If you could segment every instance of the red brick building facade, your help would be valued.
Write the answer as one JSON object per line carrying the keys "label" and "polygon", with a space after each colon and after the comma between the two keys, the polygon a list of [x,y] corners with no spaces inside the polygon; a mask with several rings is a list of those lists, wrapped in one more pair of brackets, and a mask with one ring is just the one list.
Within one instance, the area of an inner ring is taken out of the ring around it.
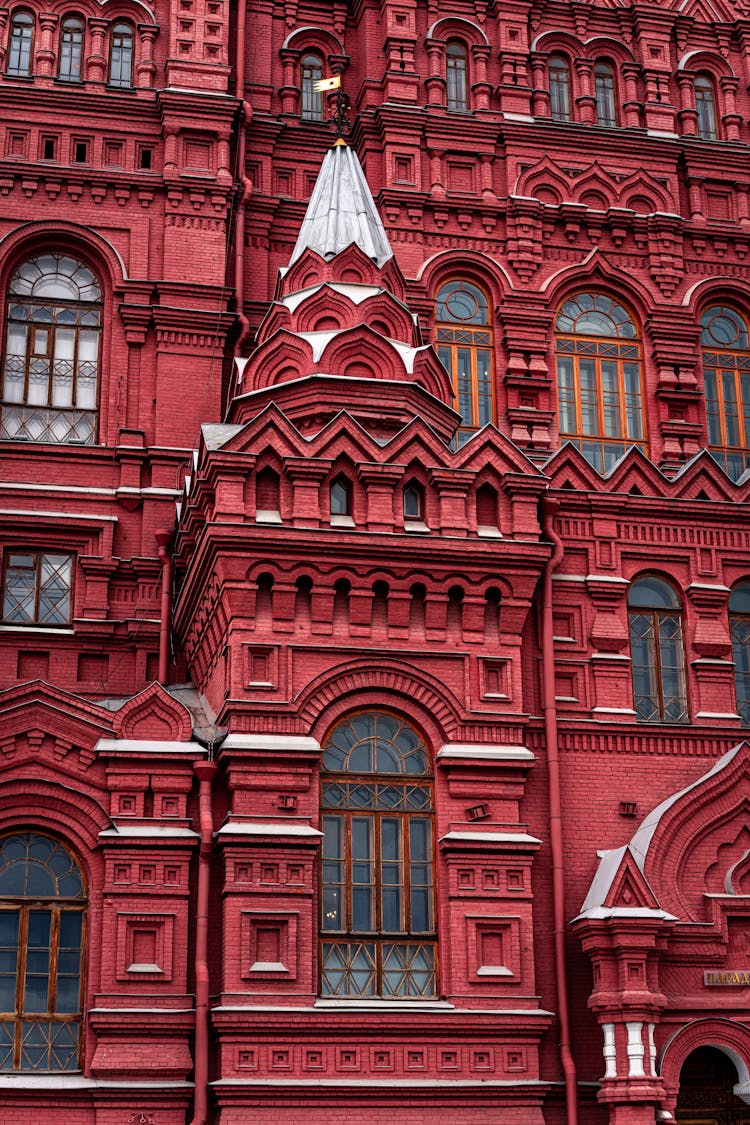
{"label": "red brick building facade", "polygon": [[[245,1122],[501,1125],[746,1125],[750,1120],[750,830],[750,530],[749,12],[743,2],[660,6],[441,0],[237,0],[120,0],[49,6],[31,1],[0,11],[0,288],[2,292],[0,734],[0,1121],[91,1125],[238,1125]],[[314,84],[339,74],[351,106],[339,144],[330,121],[337,99]]]}

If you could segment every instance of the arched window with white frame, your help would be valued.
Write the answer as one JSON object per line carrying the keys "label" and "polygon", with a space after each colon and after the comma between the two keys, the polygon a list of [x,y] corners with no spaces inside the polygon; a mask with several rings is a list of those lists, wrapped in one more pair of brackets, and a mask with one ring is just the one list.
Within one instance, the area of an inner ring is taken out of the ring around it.
{"label": "arched window with white frame", "polygon": [[552,119],[558,121],[569,121],[571,117],[571,89],[570,66],[566,57],[559,54],[554,54],[550,57],[548,65],[550,104],[550,114]]}
{"label": "arched window with white frame", "polygon": [[730,305],[722,303],[707,307],[701,317],[701,352],[704,380],[709,451],[732,479],[738,479],[750,465],[750,333],[746,317]]}
{"label": "arched window with white frame", "polygon": [[393,713],[369,709],[339,721],[325,740],[321,777],[321,825],[324,832],[321,875],[320,989],[322,997],[410,1000],[437,996],[437,946],[434,869],[434,798],[431,758],[423,738],[411,724]]}
{"label": "arched window with white frame", "polygon": [[596,118],[598,125],[612,127],[618,124],[615,74],[612,65],[606,61],[598,61],[594,68],[594,75]]}
{"label": "arched window with white frame", "polygon": [[86,919],[86,890],[83,874],[75,858],[61,842],[40,833],[25,830],[0,838],[0,1072],[67,1072],[79,1070],[82,1033],[82,1006]]}
{"label": "arched window with white frame", "polygon": [[606,471],[633,445],[646,452],[641,361],[642,353],[638,329],[634,317],[623,304],[608,294],[591,290],[579,292],[566,300],[560,308],[555,323],[555,337],[560,439],[572,441],[599,472]]}
{"label": "arched window with white frame", "polygon": [[628,601],[634,704],[638,721],[650,723],[685,723],[689,720],[687,698],[682,604],[676,591],[670,583],[655,575],[642,575],[631,584],[628,594]]}
{"label": "arched window with white frame", "polygon": [[301,119],[308,121],[324,121],[324,106],[322,93],[316,88],[317,84],[323,77],[323,62],[319,55],[312,53],[307,53],[302,56],[300,64],[301,78],[300,86],[301,100]]}
{"label": "arched window with white frame", "polygon": [[10,280],[5,304],[6,326],[3,361],[3,381],[0,434],[4,440],[89,444],[95,441],[102,320],[102,292],[100,282],[86,263],[64,252],[44,252],[26,260],[16,269]]}
{"label": "arched window with white frame", "polygon": [[451,112],[467,112],[469,108],[468,59],[466,47],[460,42],[455,40],[448,42],[446,49],[446,107]]}
{"label": "arched window with white frame", "polygon": [[11,18],[6,63],[6,74],[11,77],[30,77],[32,72],[32,54],[34,31],[34,19],[31,13],[25,10],[17,10]]}
{"label": "arched window with white frame", "polygon": [[695,77],[694,85],[697,119],[697,132],[700,139],[711,141],[716,140],[718,136],[718,124],[714,83],[712,77],[707,74],[700,74]]}

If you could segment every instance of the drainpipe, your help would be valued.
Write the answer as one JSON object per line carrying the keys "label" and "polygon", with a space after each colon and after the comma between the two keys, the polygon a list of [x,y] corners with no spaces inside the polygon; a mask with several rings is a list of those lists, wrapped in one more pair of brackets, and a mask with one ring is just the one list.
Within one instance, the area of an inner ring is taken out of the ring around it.
{"label": "drainpipe", "polygon": [[158,556],[162,572],[161,607],[159,645],[158,680],[163,686],[167,685],[169,662],[169,649],[171,629],[171,608],[173,564],[168,548],[171,538],[171,532],[165,529],[160,529],[155,532],[155,539],[158,546]]}
{"label": "drainpipe", "polygon": [[237,147],[237,169],[241,189],[238,201],[235,235],[234,277],[235,299],[240,331],[234,345],[233,353],[235,357],[240,357],[243,346],[250,334],[250,324],[244,313],[244,255],[245,233],[245,212],[252,193],[252,186],[245,173],[246,137],[246,128],[252,116],[252,108],[244,99],[247,0],[239,0],[237,11],[236,53],[235,60],[235,95],[240,102]]}
{"label": "drainpipe", "polygon": [[[199,783],[199,810],[200,842],[198,876],[195,950],[195,990],[196,1002],[194,1057],[194,1112],[191,1125],[206,1125],[208,1106],[209,1015],[208,919],[209,913],[210,868],[213,848],[212,782],[218,767],[213,760],[199,760],[194,763],[194,771]],[[209,756],[213,751],[213,744],[209,744]]]}
{"label": "drainpipe", "polygon": [[561,564],[563,553],[563,543],[554,528],[554,517],[558,508],[557,501],[546,498],[542,502],[542,530],[544,538],[553,544],[553,553],[544,568],[542,594],[542,689],[550,814],[550,839],[552,862],[554,954],[558,1014],[560,1030],[560,1054],[565,1083],[566,1111],[566,1125],[578,1125],[577,1081],[575,1063],[572,1055],[565,941],[566,933],[559,753],[558,748],[554,656],[552,574]]}

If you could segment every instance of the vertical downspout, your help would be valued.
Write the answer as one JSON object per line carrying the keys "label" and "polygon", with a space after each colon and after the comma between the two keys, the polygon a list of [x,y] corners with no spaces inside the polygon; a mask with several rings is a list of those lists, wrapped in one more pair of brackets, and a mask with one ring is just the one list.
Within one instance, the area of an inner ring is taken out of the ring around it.
{"label": "vertical downspout", "polygon": [[244,96],[246,20],[247,0],[238,0],[235,70],[235,95],[240,103],[237,146],[237,171],[240,188],[237,211],[235,235],[234,276],[235,299],[240,331],[234,345],[234,356],[240,358],[243,346],[250,334],[250,324],[244,313],[244,269],[245,213],[252,191],[252,186],[246,175],[246,128],[252,116],[252,108],[245,100]]}
{"label": "vertical downspout", "polygon": [[208,1108],[209,1014],[208,922],[209,914],[210,869],[213,846],[212,782],[218,766],[212,760],[199,760],[194,763],[194,771],[199,782],[199,814],[200,840],[197,897],[195,952],[195,1032],[194,1055],[194,1114],[190,1125],[206,1125]]}
{"label": "vertical downspout", "polygon": [[171,628],[171,610],[173,566],[171,556],[168,549],[171,538],[171,531],[160,529],[155,532],[155,537],[158,547],[158,556],[162,572],[158,673],[158,682],[164,686],[167,685],[169,666],[169,651]]}
{"label": "vertical downspout", "polygon": [[565,1084],[567,1125],[578,1125],[577,1081],[575,1063],[572,1055],[565,941],[566,934],[560,777],[555,689],[552,575],[563,559],[563,543],[554,528],[554,518],[559,504],[547,498],[542,501],[542,531],[545,538],[553,544],[553,552],[544,569],[542,595],[542,692],[547,765],[550,814],[550,840],[552,864],[554,953],[558,1014],[560,1030],[560,1054]]}

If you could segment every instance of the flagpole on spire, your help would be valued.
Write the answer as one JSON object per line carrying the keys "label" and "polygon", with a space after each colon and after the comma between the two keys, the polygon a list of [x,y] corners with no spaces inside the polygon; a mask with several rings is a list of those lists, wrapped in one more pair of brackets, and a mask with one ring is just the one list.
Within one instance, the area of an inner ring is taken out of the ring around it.
{"label": "flagpole on spire", "polygon": [[328,120],[334,124],[336,129],[337,142],[344,143],[344,133],[349,131],[350,127],[349,115],[350,107],[350,101],[349,97],[342,88],[340,74],[332,77],[321,79],[315,82],[314,89],[316,93],[326,93],[336,90],[335,111]]}

